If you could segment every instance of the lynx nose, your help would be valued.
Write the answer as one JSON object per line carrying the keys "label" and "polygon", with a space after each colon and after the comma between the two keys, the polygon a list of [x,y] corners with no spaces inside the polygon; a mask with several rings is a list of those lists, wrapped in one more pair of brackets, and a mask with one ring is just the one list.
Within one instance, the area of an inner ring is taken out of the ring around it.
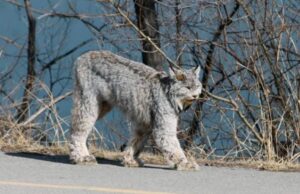
{"label": "lynx nose", "polygon": [[196,95],[191,96],[195,99],[196,99],[200,96]]}

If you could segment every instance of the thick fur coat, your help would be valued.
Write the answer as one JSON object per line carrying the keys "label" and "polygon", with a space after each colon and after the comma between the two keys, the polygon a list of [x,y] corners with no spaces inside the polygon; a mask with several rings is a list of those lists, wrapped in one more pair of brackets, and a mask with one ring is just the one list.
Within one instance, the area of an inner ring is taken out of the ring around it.
{"label": "thick fur coat", "polygon": [[174,69],[168,74],[156,70],[139,62],[132,61],[107,51],[91,51],[80,56],[75,63],[75,85],[73,97],[72,124],[71,128],[70,157],[71,161],[75,163],[86,163],[95,162],[95,157],[90,154],[86,145],[87,138],[96,120],[101,118],[115,106],[125,113],[133,124],[133,134],[125,150],[124,155],[123,162],[125,166],[142,166],[142,162],[138,158],[139,154],[142,149],[147,138],[152,135],[157,145],[161,150],[167,160],[173,163],[177,169],[197,169],[198,167],[196,163],[188,161],[180,145],[176,135],[177,129],[178,117],[180,112],[190,106],[193,101],[198,97],[201,92],[202,86],[198,79],[199,73],[199,69],[187,70],[182,70]]}

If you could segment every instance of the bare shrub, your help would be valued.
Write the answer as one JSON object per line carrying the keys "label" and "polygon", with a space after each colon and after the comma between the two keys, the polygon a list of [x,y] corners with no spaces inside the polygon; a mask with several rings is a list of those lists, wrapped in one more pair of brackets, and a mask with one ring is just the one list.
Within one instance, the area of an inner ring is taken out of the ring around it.
{"label": "bare shrub", "polygon": [[[9,64],[0,69],[0,119],[1,117],[0,133],[3,138],[9,130],[22,128],[36,139],[44,140],[43,134],[54,134],[55,139],[65,141],[69,120],[60,116],[60,110],[56,107],[62,107],[60,103],[52,103],[61,98],[64,103],[70,91],[72,61],[80,52],[91,49],[109,49],[128,58],[146,62],[144,55],[153,56],[161,61],[157,68],[162,69],[171,63],[188,68],[199,65],[203,68],[201,78],[205,92],[191,110],[183,114],[179,131],[182,144],[186,150],[192,150],[194,155],[210,158],[250,158],[281,161],[299,161],[300,129],[300,74],[299,32],[300,18],[300,5],[297,0],[282,1],[270,0],[260,1],[254,0],[188,1],[151,1],[150,5],[145,5],[142,1],[102,1],[96,0],[82,3],[66,2],[48,3],[45,10],[33,6],[31,10],[36,19],[44,22],[37,22],[37,38],[45,37],[46,40],[35,42],[35,61],[29,60],[29,44],[27,35],[21,41],[16,37],[8,37],[0,34],[0,59]],[[15,114],[20,112],[25,87],[24,81],[29,73],[23,69],[21,64],[34,64],[36,75],[33,88],[27,93],[31,99],[26,110],[26,117],[19,121]],[[77,35],[78,41],[67,39],[80,30],[71,27],[75,23],[81,25],[79,29],[90,32],[86,40]],[[2,4],[16,7],[23,15],[26,8],[25,4],[15,1],[5,0]],[[113,128],[116,135],[121,137],[122,141],[126,141],[126,135],[119,129]],[[101,136],[96,132],[91,143],[96,145]],[[144,23],[148,16],[154,20],[148,24]],[[36,92],[42,88],[44,96]],[[72,46],[64,46],[73,41]],[[157,66],[152,61],[148,65]],[[144,9],[149,6],[148,14]],[[55,9],[61,6],[66,9]],[[85,8],[86,4],[93,8]]]}

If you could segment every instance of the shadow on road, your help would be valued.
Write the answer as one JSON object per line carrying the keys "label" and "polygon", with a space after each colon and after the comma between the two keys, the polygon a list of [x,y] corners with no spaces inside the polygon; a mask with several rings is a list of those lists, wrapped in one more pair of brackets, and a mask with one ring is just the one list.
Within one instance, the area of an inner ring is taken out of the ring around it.
{"label": "shadow on road", "polygon": [[[8,152],[4,154],[15,157],[19,157],[33,159],[38,160],[51,162],[58,163],[73,165],[74,164],[70,163],[69,156],[67,155],[50,155],[37,153],[29,152],[23,152],[13,153]],[[120,160],[113,160],[97,157],[97,163],[99,164],[110,165],[119,166],[123,166]],[[145,166],[141,168],[155,169],[170,170],[172,170],[172,168],[166,166],[160,165],[145,164]]]}
{"label": "shadow on road", "polygon": [[[35,153],[27,152],[20,152],[18,153],[6,153],[6,155],[17,157],[27,158],[39,160],[52,162],[59,163],[68,164],[72,165],[74,164],[70,163],[69,156],[67,155],[51,155]],[[121,161],[115,160],[111,160],[97,157],[97,160],[98,164],[108,164],[118,166],[122,166]]]}

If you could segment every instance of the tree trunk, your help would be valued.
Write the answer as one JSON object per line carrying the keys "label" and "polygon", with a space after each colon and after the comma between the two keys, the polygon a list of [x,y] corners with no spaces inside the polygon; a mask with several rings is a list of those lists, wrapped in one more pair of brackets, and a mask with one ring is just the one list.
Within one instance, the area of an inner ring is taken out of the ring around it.
{"label": "tree trunk", "polygon": [[36,59],[35,54],[35,48],[36,24],[36,20],[32,14],[30,2],[29,0],[24,0],[25,8],[27,16],[28,24],[28,40],[27,57],[28,61],[27,68],[27,75],[26,79],[24,95],[22,101],[21,107],[18,112],[17,116],[18,122],[23,122],[28,116],[28,112],[29,106],[31,99],[31,93],[33,89],[35,80],[36,73],[35,72],[35,63]]}
{"label": "tree trunk", "polygon": [[[155,0],[134,0],[135,5],[135,9],[137,20],[137,25],[140,30],[147,36],[159,47],[160,47],[159,33],[159,28],[157,20],[157,14],[155,8]],[[142,52],[142,57],[143,63],[152,67],[158,70],[162,70],[162,63],[163,59],[161,55],[155,48],[151,43],[142,37],[141,38],[141,42],[143,51]]]}
{"label": "tree trunk", "polygon": [[181,2],[180,0],[176,0],[175,10],[176,18],[176,43],[175,47],[176,49],[176,53],[177,61],[176,61],[179,66],[182,66],[181,55],[182,42],[181,41],[181,33],[182,23],[181,10],[180,8]]}

